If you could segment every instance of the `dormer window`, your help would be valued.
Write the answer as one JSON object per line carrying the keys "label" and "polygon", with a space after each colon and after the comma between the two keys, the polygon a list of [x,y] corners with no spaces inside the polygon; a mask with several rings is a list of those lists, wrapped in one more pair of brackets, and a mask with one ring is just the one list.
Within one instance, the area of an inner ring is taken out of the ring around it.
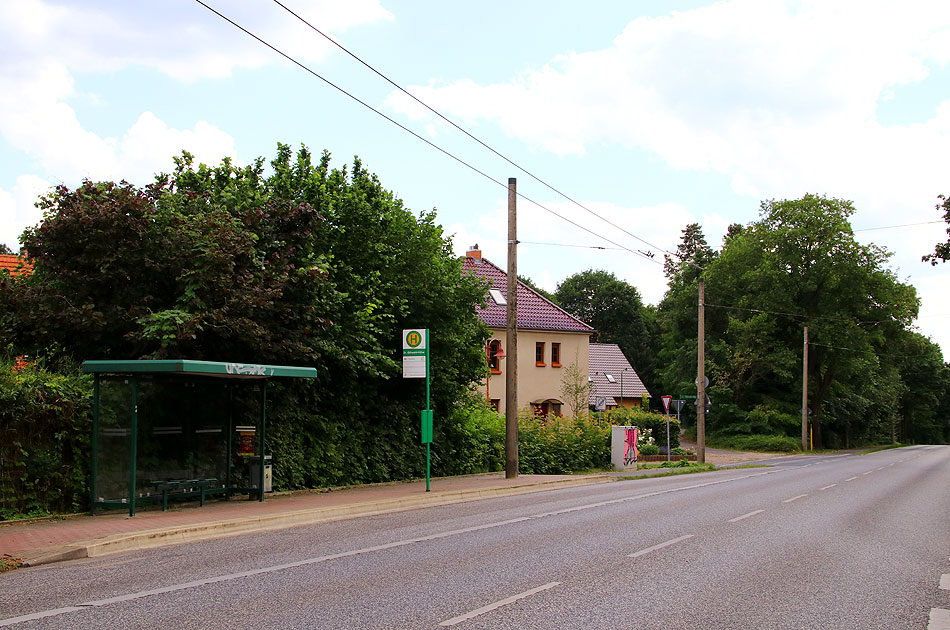
{"label": "dormer window", "polygon": [[616,380],[612,374],[605,374],[605,376],[608,382],[612,383],[616,383]]}
{"label": "dormer window", "polygon": [[500,290],[496,289],[489,289],[489,294],[492,299],[496,305],[506,305],[507,301],[505,297]]}

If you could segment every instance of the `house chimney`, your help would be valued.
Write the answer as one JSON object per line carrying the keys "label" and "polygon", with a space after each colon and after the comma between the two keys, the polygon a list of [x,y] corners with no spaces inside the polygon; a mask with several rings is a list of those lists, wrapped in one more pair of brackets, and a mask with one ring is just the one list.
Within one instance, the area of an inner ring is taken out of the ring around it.
{"label": "house chimney", "polygon": [[480,263],[482,257],[482,253],[477,243],[470,247],[466,253],[466,257],[473,258],[477,265]]}

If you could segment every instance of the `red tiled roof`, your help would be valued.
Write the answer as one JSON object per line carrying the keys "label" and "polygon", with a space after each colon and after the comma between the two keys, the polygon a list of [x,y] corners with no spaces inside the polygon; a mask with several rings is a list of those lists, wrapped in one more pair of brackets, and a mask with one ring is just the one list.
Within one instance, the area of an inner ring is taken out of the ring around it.
{"label": "red tiled roof", "polygon": [[[517,327],[521,329],[592,333],[594,329],[557,306],[523,283],[519,281],[517,287]],[[504,297],[507,293],[507,273],[484,258],[466,257],[463,266],[463,272],[473,274],[490,282],[491,288],[499,290]],[[484,308],[479,308],[477,313],[480,319],[487,325],[494,328],[505,328],[507,324],[507,305],[499,305],[488,295],[487,302]]]}
{"label": "red tiled roof", "polygon": [[[645,393],[650,395],[640,378],[633,369],[617,344],[604,344],[590,343],[589,348],[589,376],[594,385],[590,399],[592,405],[596,396],[604,396],[620,398],[622,389],[623,398],[639,398]],[[607,373],[614,377],[615,382],[611,383],[607,378]]]}
{"label": "red tiled roof", "polygon": [[13,276],[22,275],[28,275],[32,272],[33,266],[28,260],[20,258],[18,255],[0,254],[0,272],[7,271]]}

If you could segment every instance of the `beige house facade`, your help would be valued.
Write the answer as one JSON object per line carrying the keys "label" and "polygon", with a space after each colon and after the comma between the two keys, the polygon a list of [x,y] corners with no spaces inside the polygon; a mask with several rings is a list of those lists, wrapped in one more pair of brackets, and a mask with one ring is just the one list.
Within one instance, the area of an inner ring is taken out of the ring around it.
{"label": "beige house facade", "polygon": [[[518,407],[540,415],[573,413],[563,393],[563,381],[567,372],[575,373],[582,385],[589,375],[589,341],[594,329],[557,306],[523,283],[517,282],[518,329]],[[478,315],[492,332],[485,349],[489,372],[485,382],[479,390],[500,413],[505,413],[506,389],[506,372],[508,368],[507,327],[507,273],[483,257],[476,245],[469,250],[463,264],[465,272],[473,274],[488,281],[490,285],[485,307],[480,309]],[[576,365],[576,370],[568,369]]]}

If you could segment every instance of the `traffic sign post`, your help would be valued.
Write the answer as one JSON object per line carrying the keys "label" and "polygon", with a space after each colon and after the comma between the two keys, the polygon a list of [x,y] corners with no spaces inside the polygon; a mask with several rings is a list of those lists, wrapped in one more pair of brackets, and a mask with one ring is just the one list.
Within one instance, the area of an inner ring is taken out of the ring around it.
{"label": "traffic sign post", "polygon": [[671,461],[670,444],[670,426],[669,422],[670,414],[670,405],[673,399],[672,395],[663,395],[661,398],[666,415],[667,443],[667,462]]}
{"label": "traffic sign post", "polygon": [[431,464],[431,445],[433,438],[433,414],[430,401],[430,370],[429,329],[405,329],[402,336],[403,350],[403,378],[425,378],[426,384],[426,407],[421,413],[421,442],[426,445],[426,492],[430,492]]}

